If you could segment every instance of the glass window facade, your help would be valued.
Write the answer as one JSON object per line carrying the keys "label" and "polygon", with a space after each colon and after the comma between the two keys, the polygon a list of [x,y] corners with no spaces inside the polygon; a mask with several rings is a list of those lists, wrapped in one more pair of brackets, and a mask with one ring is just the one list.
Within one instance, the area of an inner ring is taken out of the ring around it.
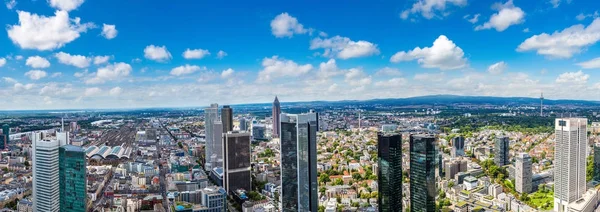
{"label": "glass window facade", "polygon": [[378,174],[378,191],[379,195],[378,199],[379,211],[384,212],[390,212],[402,210],[402,146],[401,135],[396,134],[392,135],[385,135],[379,132],[378,137]]}
{"label": "glass window facade", "polygon": [[436,204],[435,199],[437,195],[436,182],[435,177],[438,158],[438,152],[436,146],[436,138],[432,135],[411,135],[410,138],[410,201],[410,207],[411,211],[426,212],[431,212],[435,211],[435,206]]}
{"label": "glass window facade", "polygon": [[86,175],[86,160],[84,150],[80,147],[70,145],[66,145],[59,148],[59,174],[60,196],[60,211],[65,212],[86,212],[87,203],[86,196],[87,198]]}

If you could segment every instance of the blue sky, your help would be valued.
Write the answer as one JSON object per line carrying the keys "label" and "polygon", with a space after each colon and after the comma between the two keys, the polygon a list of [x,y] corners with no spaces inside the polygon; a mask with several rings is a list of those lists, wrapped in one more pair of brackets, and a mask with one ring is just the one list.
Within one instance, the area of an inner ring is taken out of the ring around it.
{"label": "blue sky", "polygon": [[537,97],[542,91],[548,99],[577,99],[600,100],[600,48],[597,44],[600,39],[600,2],[587,0],[523,0],[501,1],[446,0],[370,1],[297,1],[293,2],[269,1],[178,1],[172,4],[161,1],[3,0],[4,7],[0,9],[0,21],[5,27],[5,33],[0,33],[0,92],[0,109],[122,108],[149,107],[205,106],[212,102],[226,104],[268,102],[277,94],[282,101],[335,100],[407,97],[436,94]]}

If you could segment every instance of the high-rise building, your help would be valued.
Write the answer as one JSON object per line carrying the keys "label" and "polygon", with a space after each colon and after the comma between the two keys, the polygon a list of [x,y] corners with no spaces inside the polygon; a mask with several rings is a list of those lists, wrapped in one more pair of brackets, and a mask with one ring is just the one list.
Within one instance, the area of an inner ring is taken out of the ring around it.
{"label": "high-rise building", "polygon": [[465,147],[465,138],[461,136],[457,136],[452,139],[452,144],[451,157],[456,158],[454,157],[465,156],[464,145]]}
{"label": "high-rise building", "polygon": [[[224,167],[223,160],[224,149],[223,142],[213,142],[212,149],[213,154],[210,156],[211,166],[213,169],[219,167]],[[216,121],[214,122],[213,123],[212,134],[212,138],[216,141],[222,141],[223,139],[223,125],[221,121]]]}
{"label": "high-rise building", "polygon": [[231,107],[227,105],[226,105],[222,107],[221,112],[221,117],[223,132],[226,133],[233,130],[233,112]]}
{"label": "high-rise building", "polygon": [[594,151],[594,169],[593,180],[599,182],[600,182],[600,144],[595,144],[593,149]]}
{"label": "high-rise building", "polygon": [[272,111],[273,123],[272,130],[273,128],[272,138],[279,138],[279,137],[281,130],[279,124],[280,126],[280,118],[281,110],[280,103],[276,95],[274,102],[273,101]]}
{"label": "high-rise building", "polygon": [[240,118],[239,121],[239,127],[240,131],[246,131],[248,130],[247,123],[246,119],[244,118]]}
{"label": "high-rise building", "polygon": [[86,172],[86,156],[85,151],[81,147],[70,145],[65,145],[60,147],[59,152],[59,169],[60,201],[60,212],[87,212],[87,200],[86,202],[87,195]]}
{"label": "high-rise building", "polygon": [[555,120],[555,150],[554,173],[554,211],[567,211],[569,208],[569,204],[579,199],[586,191],[586,159],[587,137],[587,119],[583,118],[559,118]]}
{"label": "high-rise building", "polygon": [[10,139],[10,128],[8,124],[4,124],[3,126],[2,124],[2,138],[0,142],[0,149],[5,149],[9,143]]}
{"label": "high-rise building", "polygon": [[247,191],[251,191],[251,156],[250,133],[244,132],[231,131],[223,135],[224,149],[224,165],[223,184],[226,191],[230,194],[238,189],[243,189]]}
{"label": "high-rise building", "polygon": [[213,126],[214,122],[218,120],[218,104],[215,103],[210,105],[210,107],[204,109],[205,121],[205,162],[205,170],[212,170],[212,165],[215,161],[211,161],[211,157],[213,154],[213,150],[214,142],[221,142],[220,138],[214,139],[213,138]]}
{"label": "high-rise building", "polygon": [[494,152],[495,150],[494,161],[498,167],[499,166],[504,166],[510,164],[508,155],[509,153],[509,141],[508,137],[504,136],[501,136],[496,138]]}
{"label": "high-rise building", "polygon": [[459,167],[460,166],[459,162],[455,161],[449,161],[445,163],[445,178],[449,180],[450,179],[454,179],[455,175],[459,172],[460,172]]}
{"label": "high-rise building", "polygon": [[397,134],[387,134],[379,133],[378,136],[378,193],[379,193],[378,200],[379,211],[383,211],[390,212],[400,210],[402,209],[402,146],[401,135]]}
{"label": "high-rise building", "polygon": [[32,133],[32,157],[33,167],[32,171],[33,177],[33,210],[37,212],[55,212],[60,211],[60,196],[59,173],[59,147],[68,144],[68,133],[62,132],[58,132],[54,138],[41,132]]}
{"label": "high-rise building", "polygon": [[281,193],[281,199],[283,211],[318,211],[318,189],[316,161],[317,157],[316,145],[317,141],[318,121],[318,114],[313,111],[309,113],[303,114],[280,114],[280,130],[281,172],[281,180],[282,184]]}
{"label": "high-rise building", "polygon": [[515,190],[520,193],[532,193],[532,160],[530,156],[526,153],[521,153],[516,156],[515,179]]}
{"label": "high-rise building", "polygon": [[203,206],[207,207],[207,209],[202,211],[219,212],[226,212],[227,210],[227,195],[226,190],[220,187],[213,186],[211,187],[207,187],[201,190],[201,202]]}
{"label": "high-rise building", "polygon": [[436,205],[435,198],[437,197],[436,178],[436,172],[438,164],[438,153],[435,136],[427,133],[422,135],[411,135],[410,138],[409,150],[410,154],[410,201],[411,211],[427,212],[431,212],[435,211]]}

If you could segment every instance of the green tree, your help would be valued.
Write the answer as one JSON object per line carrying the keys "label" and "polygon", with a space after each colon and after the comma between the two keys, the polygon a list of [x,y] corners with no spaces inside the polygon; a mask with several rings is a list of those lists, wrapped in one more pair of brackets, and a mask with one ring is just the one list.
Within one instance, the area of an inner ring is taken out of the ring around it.
{"label": "green tree", "polygon": [[362,180],[362,176],[358,173],[353,173],[352,176],[353,179],[357,181],[358,181]]}
{"label": "green tree", "polygon": [[592,180],[593,178],[594,171],[593,156],[589,155],[587,159],[586,170],[586,181],[588,182]]}
{"label": "green tree", "polygon": [[318,207],[318,212],[324,212],[326,208],[324,207],[326,206],[320,205]]}
{"label": "green tree", "polygon": [[331,181],[330,178],[329,174],[325,173],[322,173],[319,177],[319,183],[326,184],[326,183]]}

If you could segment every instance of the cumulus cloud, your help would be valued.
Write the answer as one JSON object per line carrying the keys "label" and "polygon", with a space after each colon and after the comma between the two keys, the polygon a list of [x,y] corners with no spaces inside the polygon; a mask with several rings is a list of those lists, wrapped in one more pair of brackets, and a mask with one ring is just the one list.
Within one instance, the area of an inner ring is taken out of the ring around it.
{"label": "cumulus cloud", "polygon": [[171,59],[172,57],[170,53],[167,49],[166,46],[160,46],[148,45],[144,50],[144,54],[145,58],[156,61],[161,62],[163,62]]}
{"label": "cumulus cloud", "polygon": [[52,78],[61,77],[62,76],[62,72],[56,72],[52,74],[51,77]]}
{"label": "cumulus cloud", "polygon": [[227,53],[225,51],[221,50],[217,53],[217,58],[219,59],[223,59],[226,55],[227,57]]}
{"label": "cumulus cloud", "polygon": [[228,78],[232,76],[233,76],[233,75],[235,71],[233,69],[229,68],[230,69],[223,70],[221,74],[221,78]]}
{"label": "cumulus cloud", "polygon": [[24,75],[28,77],[32,80],[38,80],[43,78],[47,76],[47,73],[45,71],[39,70],[33,70],[26,72]]}
{"label": "cumulus cloud", "polygon": [[473,24],[477,23],[478,21],[479,16],[480,18],[480,14],[476,14],[472,16],[470,15],[465,15],[463,18],[469,22]]}
{"label": "cumulus cloud", "polygon": [[590,77],[589,75],[584,73],[581,70],[577,72],[566,72],[562,74],[559,75],[556,80],[557,83],[566,83],[581,84],[585,84],[589,78]]}
{"label": "cumulus cloud", "polygon": [[60,85],[56,83],[51,83],[46,85],[40,89],[39,94],[45,96],[53,96],[64,95],[69,93],[73,91],[73,88],[68,85]]}
{"label": "cumulus cloud", "polygon": [[90,88],[86,88],[84,92],[84,96],[88,97],[90,96],[94,96],[99,94],[103,91],[100,88],[96,87],[92,87]]}
{"label": "cumulus cloud", "polygon": [[6,3],[6,5],[7,9],[12,10],[17,4],[16,0],[7,0]]}
{"label": "cumulus cloud", "polygon": [[304,34],[309,31],[308,30],[304,28],[302,24],[300,24],[296,18],[291,16],[287,13],[281,13],[272,20],[270,24],[271,26],[272,34],[277,37],[279,38],[284,37],[293,37],[294,34]]}
{"label": "cumulus cloud", "polygon": [[110,60],[110,56],[95,56],[94,59],[94,64],[97,65],[103,64],[108,62]]}
{"label": "cumulus cloud", "polygon": [[45,58],[38,56],[30,56],[32,57],[28,57],[25,64],[33,68],[46,68],[50,67],[50,62]]}
{"label": "cumulus cloud", "polygon": [[404,10],[400,13],[400,17],[405,20],[408,19],[411,14],[418,14],[422,15],[425,19],[431,19],[435,17],[439,17],[446,16],[449,12],[446,11],[448,5],[452,5],[462,7],[467,4],[467,0],[416,0],[416,2],[412,5],[411,9]]}
{"label": "cumulus cloud", "polygon": [[324,53],[322,55],[326,57],[333,57],[341,59],[348,59],[353,58],[364,57],[379,54],[380,52],[376,44],[366,41],[361,40],[357,41],[353,41],[346,37],[337,36],[330,38],[322,38],[318,37],[312,40],[310,46],[310,50],[320,49],[324,49]]}
{"label": "cumulus cloud", "polygon": [[17,80],[14,79],[9,77],[2,77],[2,78],[6,83],[13,84],[17,83]]}
{"label": "cumulus cloud", "polygon": [[381,81],[375,83],[375,86],[380,87],[400,87],[405,86],[409,83],[408,82],[405,78],[392,78],[392,79]]}
{"label": "cumulus cloud", "polygon": [[346,72],[344,76],[345,78],[345,82],[352,86],[359,87],[370,85],[372,83],[372,79],[371,76],[367,76],[362,69],[357,68],[353,68],[348,70],[348,72]]}
{"label": "cumulus cloud", "polygon": [[331,77],[343,74],[345,72],[344,71],[339,69],[337,66],[335,59],[331,59],[326,62],[324,62],[320,63],[319,68],[319,72],[318,70],[317,77],[322,81],[326,81]]}
{"label": "cumulus cloud", "polygon": [[302,65],[298,65],[298,64],[291,60],[280,59],[278,56],[274,56],[270,58],[264,58],[262,62],[263,69],[258,73],[257,82],[262,83],[269,82],[274,79],[284,77],[297,77],[305,74],[312,70],[313,66],[309,64]]}
{"label": "cumulus cloud", "polygon": [[63,52],[59,52],[54,55],[58,60],[59,62],[63,64],[70,65],[80,68],[87,68],[90,64],[92,59],[85,56],[79,55],[71,55],[67,53]]}
{"label": "cumulus cloud", "polygon": [[0,67],[2,67],[6,64],[7,60],[4,58],[0,58]]}
{"label": "cumulus cloud", "polygon": [[193,73],[202,69],[206,69],[195,65],[191,65],[185,64],[187,65],[177,67],[172,69],[170,73],[170,74],[174,76],[178,76],[187,75]]}
{"label": "cumulus cloud", "polygon": [[399,69],[395,68],[385,67],[379,70],[374,74],[377,76],[398,76],[402,75],[402,74]]}
{"label": "cumulus cloud", "polygon": [[500,61],[500,62],[490,65],[487,70],[488,70],[489,73],[496,75],[501,74],[506,70],[507,66],[507,65],[504,61]]}
{"label": "cumulus cloud", "polygon": [[182,55],[185,59],[201,59],[208,55],[210,55],[210,53],[208,50],[202,49],[189,49],[189,48],[184,51]]}
{"label": "cumulus cloud", "polygon": [[80,33],[86,32],[90,28],[94,27],[94,23],[86,23],[82,24],[79,18],[70,19],[68,13],[65,11],[56,11],[54,16],[42,16],[23,11],[18,11],[19,21],[19,25],[11,25],[7,27],[8,36],[12,41],[15,44],[24,49],[34,49],[42,51],[58,49],[80,37]]}
{"label": "cumulus cloud", "polygon": [[121,94],[122,93],[122,89],[121,88],[117,86],[117,87],[112,88],[109,92],[109,95],[113,96],[117,96]]}
{"label": "cumulus cloud", "polygon": [[480,30],[489,29],[493,28],[500,32],[506,30],[509,26],[523,23],[525,20],[525,12],[521,8],[514,6],[512,0],[508,0],[505,4],[497,3],[492,7],[499,12],[493,14],[488,22],[486,22],[482,25],[477,26],[474,30]]}
{"label": "cumulus cloud", "polygon": [[579,63],[577,65],[585,69],[596,69],[600,68],[600,57],[596,57],[598,58],[591,59],[591,60]]}
{"label": "cumulus cloud", "polygon": [[107,39],[112,39],[116,37],[118,33],[118,30],[116,30],[116,26],[114,25],[103,24],[102,32],[101,35]]}
{"label": "cumulus cloud", "polygon": [[522,52],[535,50],[539,54],[554,58],[570,58],[575,54],[582,52],[586,48],[596,43],[600,40],[600,18],[596,18],[591,24],[586,27],[580,24],[574,25],[561,31],[556,31],[551,34],[544,33],[530,37],[518,46],[517,51]]}
{"label": "cumulus cloud", "polygon": [[600,15],[598,11],[596,11],[592,14],[587,14],[581,13],[576,16],[576,19],[580,21],[582,21],[589,17],[590,18],[596,18],[600,17]]}
{"label": "cumulus cloud", "polygon": [[463,50],[455,44],[444,35],[440,35],[433,43],[433,46],[421,48],[417,47],[412,50],[407,52],[403,51],[398,52],[391,57],[389,61],[396,63],[403,61],[417,60],[422,67],[427,68],[438,68],[442,70],[450,70],[463,68],[467,66],[467,60],[464,56]]}
{"label": "cumulus cloud", "polygon": [[13,86],[13,88],[15,91],[30,90],[35,87],[35,84],[30,83],[26,84],[19,83],[15,83]]}
{"label": "cumulus cloud", "polygon": [[85,83],[88,84],[101,84],[107,82],[105,81],[116,80],[125,77],[129,76],[130,72],[131,72],[132,68],[129,64],[121,62],[118,63],[110,64],[104,67],[99,68],[95,74],[92,74],[93,77],[86,80]]}
{"label": "cumulus cloud", "polygon": [[77,9],[80,5],[84,3],[84,0],[48,0],[49,3],[51,7],[58,9],[58,10],[69,11]]}

